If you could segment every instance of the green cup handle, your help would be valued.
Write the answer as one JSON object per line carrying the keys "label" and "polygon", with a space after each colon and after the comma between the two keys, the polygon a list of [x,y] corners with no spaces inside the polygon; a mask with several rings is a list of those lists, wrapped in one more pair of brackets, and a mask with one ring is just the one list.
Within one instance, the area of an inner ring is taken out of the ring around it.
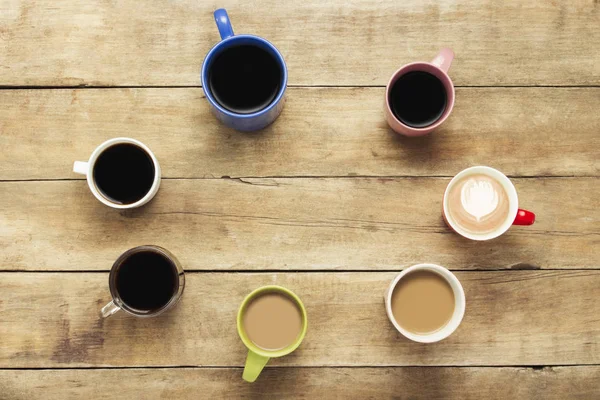
{"label": "green cup handle", "polygon": [[257,354],[250,350],[249,349],[244,370],[243,375],[243,379],[248,382],[254,382],[258,377],[270,358]]}

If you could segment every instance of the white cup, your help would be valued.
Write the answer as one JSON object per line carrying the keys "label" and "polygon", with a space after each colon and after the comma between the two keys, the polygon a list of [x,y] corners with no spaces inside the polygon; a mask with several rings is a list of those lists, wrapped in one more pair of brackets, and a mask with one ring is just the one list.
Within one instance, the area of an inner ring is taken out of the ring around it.
{"label": "white cup", "polygon": [[[385,305],[388,318],[398,332],[407,338],[416,342],[425,343],[431,343],[440,341],[451,335],[459,326],[464,316],[466,303],[464,291],[461,284],[454,274],[447,269],[438,265],[432,264],[418,264],[410,267],[401,272],[391,283],[385,295]],[[436,273],[446,280],[453,291],[455,302],[454,311],[452,316],[448,323],[436,331],[425,334],[420,334],[408,331],[399,324],[394,317],[392,310],[392,296],[395,288],[400,280],[408,274],[418,270],[423,270]]]}
{"label": "white cup", "polygon": [[[97,147],[92,153],[87,162],[79,161],[75,161],[73,167],[73,171],[86,176],[88,185],[91,191],[99,201],[110,207],[118,209],[129,209],[139,207],[149,202],[157,193],[160,185],[161,175],[161,170],[157,159],[150,149],[145,145],[136,139],[120,137],[122,138],[114,138],[106,141]],[[134,203],[122,204],[112,201],[103,195],[98,188],[93,177],[93,172],[95,164],[98,158],[105,150],[114,145],[123,143],[137,145],[148,154],[154,164],[155,170],[154,180],[150,188],[144,197]]]}
{"label": "white cup", "polygon": [[[532,225],[535,220],[535,214],[531,212],[518,207],[519,203],[516,189],[508,177],[499,171],[493,168],[485,166],[475,166],[466,169],[458,173],[449,183],[445,191],[443,199],[443,217],[448,226],[463,237],[473,240],[482,241],[493,239],[503,234],[513,225]],[[480,174],[488,176],[502,185],[507,195],[509,202],[509,211],[506,219],[498,228],[491,232],[485,233],[475,233],[469,232],[461,228],[452,218],[448,209],[448,195],[453,186],[460,180],[466,176],[475,175]]]}

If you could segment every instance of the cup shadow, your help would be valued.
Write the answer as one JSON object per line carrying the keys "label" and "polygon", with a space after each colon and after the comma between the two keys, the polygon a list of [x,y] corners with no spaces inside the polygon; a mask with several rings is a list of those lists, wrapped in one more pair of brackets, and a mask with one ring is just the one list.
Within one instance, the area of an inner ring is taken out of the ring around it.
{"label": "cup shadow", "polygon": [[403,373],[399,374],[405,379],[394,379],[390,380],[391,388],[391,393],[401,393],[406,392],[407,378],[414,383],[407,385],[414,391],[419,394],[417,398],[443,399],[453,397],[456,393],[456,388],[462,386],[461,382],[455,382],[458,380],[462,381],[462,376],[457,376],[456,371],[462,375],[462,369],[443,367],[430,367],[424,366],[422,367],[399,367]]}
{"label": "cup shadow", "polygon": [[[290,393],[290,390],[295,387],[303,387],[305,379],[301,378],[302,369],[293,367],[271,367],[267,366],[258,378],[254,383],[249,383],[246,385],[251,385],[251,392],[246,394],[252,399],[279,398],[283,398]],[[264,396],[268,393],[267,397]]]}
{"label": "cup shadow", "polygon": [[399,152],[399,156],[401,156],[403,161],[407,165],[418,165],[421,170],[422,167],[426,171],[434,171],[436,162],[440,159],[439,154],[441,140],[444,140],[444,133],[445,129],[441,126],[438,130],[423,136],[410,137],[398,133],[393,130],[385,122],[386,128],[386,132],[390,145]]}
{"label": "cup shadow", "polygon": [[219,137],[223,137],[230,138],[234,135],[242,136],[245,139],[255,139],[257,140],[266,137],[268,137],[276,133],[276,128],[278,124],[279,116],[278,119],[266,127],[262,129],[254,131],[244,131],[238,130],[231,128],[219,121],[217,121],[217,133]]}

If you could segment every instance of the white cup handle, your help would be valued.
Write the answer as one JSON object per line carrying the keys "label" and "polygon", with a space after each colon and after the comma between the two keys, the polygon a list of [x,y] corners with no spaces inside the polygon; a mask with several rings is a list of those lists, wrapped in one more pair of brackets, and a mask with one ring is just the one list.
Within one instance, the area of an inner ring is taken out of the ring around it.
{"label": "white cup handle", "polygon": [[87,175],[88,171],[88,162],[76,161],[75,161],[73,165],[73,172],[84,175]]}

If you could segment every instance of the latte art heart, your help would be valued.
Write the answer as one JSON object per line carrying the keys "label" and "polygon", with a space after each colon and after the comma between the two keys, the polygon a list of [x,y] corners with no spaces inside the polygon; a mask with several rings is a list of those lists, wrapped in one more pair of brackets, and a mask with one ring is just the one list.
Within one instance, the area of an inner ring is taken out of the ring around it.
{"label": "latte art heart", "polygon": [[509,214],[509,201],[506,191],[500,182],[485,174],[473,174],[462,178],[453,184],[449,191],[447,202],[449,217],[463,230],[473,234],[480,234],[484,235],[493,232],[498,229],[507,221]]}
{"label": "latte art heart", "polygon": [[498,198],[498,194],[490,182],[473,179],[471,177],[463,186],[461,192],[461,202],[463,207],[466,212],[475,217],[478,222],[485,216],[493,212],[497,208],[499,200]]}

